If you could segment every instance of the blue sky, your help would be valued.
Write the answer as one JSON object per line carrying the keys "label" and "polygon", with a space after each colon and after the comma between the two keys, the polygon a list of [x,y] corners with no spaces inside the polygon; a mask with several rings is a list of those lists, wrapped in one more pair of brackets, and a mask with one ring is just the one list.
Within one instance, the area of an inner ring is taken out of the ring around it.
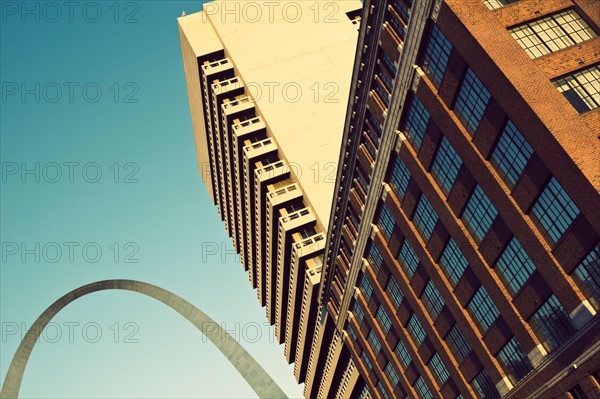
{"label": "blue sky", "polygon": [[[1,380],[20,341],[20,335],[50,303],[74,288],[100,279],[131,278],[159,285],[189,300],[221,323],[254,355],[291,397],[302,397],[302,388],[293,380],[293,366],[285,363],[282,346],[277,345],[239,262],[197,171],[176,19],[185,10],[187,14],[200,10],[202,1],[77,2],[71,10],[64,2],[2,1],[0,44],[2,189],[0,198],[2,257],[0,272],[0,319],[2,326],[0,369]],[[21,397],[97,398],[102,397],[256,397],[226,359],[182,318],[160,303],[136,294],[111,291],[89,295],[63,309],[43,335],[29,361],[21,389]]]}

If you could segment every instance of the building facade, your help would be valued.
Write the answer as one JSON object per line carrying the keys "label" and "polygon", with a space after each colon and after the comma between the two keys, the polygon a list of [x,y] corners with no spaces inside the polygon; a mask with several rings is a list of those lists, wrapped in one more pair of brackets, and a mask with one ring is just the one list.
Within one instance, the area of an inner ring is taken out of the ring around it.
{"label": "building facade", "polygon": [[[527,398],[600,399],[600,148],[600,2],[592,0],[367,0],[323,2],[283,2],[300,8],[300,14],[280,14],[265,2],[248,2],[262,7],[262,19],[236,1],[207,3],[203,12],[178,19],[199,166],[205,183],[271,323],[307,398]],[[259,89],[288,86],[305,90],[302,97],[273,98]],[[339,101],[316,101],[314,88],[335,88]]]}
{"label": "building facade", "polygon": [[600,398],[600,322],[597,314],[600,297],[600,115],[597,108],[600,104],[600,3],[596,1],[473,0],[415,1],[365,1],[340,161],[324,262],[320,299],[359,374],[356,392],[379,398]]}

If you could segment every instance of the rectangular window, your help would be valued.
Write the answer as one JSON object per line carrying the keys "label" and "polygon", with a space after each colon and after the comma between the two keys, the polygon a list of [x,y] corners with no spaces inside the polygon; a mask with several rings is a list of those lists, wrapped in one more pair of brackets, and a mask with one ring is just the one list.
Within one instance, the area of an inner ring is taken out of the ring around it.
{"label": "rectangular window", "polygon": [[497,215],[497,211],[481,187],[482,186],[477,185],[466,206],[461,218],[463,222],[477,243],[481,242],[488,232]]}
{"label": "rectangular window", "polygon": [[552,177],[544,190],[532,208],[531,216],[534,222],[539,229],[546,240],[551,244],[555,244],[563,235],[570,226],[574,219],[579,215],[580,211],[556,179]]}
{"label": "rectangular window", "polygon": [[509,29],[512,35],[531,58],[536,58],[574,45],[597,36],[596,34],[581,17],[577,12],[571,9],[534,21]]}
{"label": "rectangular window", "polygon": [[509,188],[513,187],[519,179],[533,153],[533,149],[525,139],[510,119],[506,125],[495,148],[491,158],[491,163],[497,171],[501,179],[506,183]]}
{"label": "rectangular window", "polygon": [[450,238],[440,258],[439,262],[445,271],[451,282],[454,288],[462,276],[468,265],[468,262],[458,247],[454,239]]}
{"label": "rectangular window", "polygon": [[496,271],[504,283],[505,286],[513,295],[517,293],[536,269],[535,266],[517,239],[513,237],[509,244],[503,251],[496,264]]}
{"label": "rectangular window", "polygon": [[500,399],[500,396],[495,386],[491,380],[488,374],[485,370],[482,370],[473,380],[471,383],[476,393],[480,399]]}
{"label": "rectangular window", "polygon": [[470,353],[472,349],[466,338],[463,333],[459,326],[455,324],[448,333],[445,339],[448,345],[452,351],[458,362],[461,363]]}
{"label": "rectangular window", "polygon": [[372,289],[371,285],[367,279],[366,276],[362,275],[361,278],[359,286],[360,286],[364,294],[367,299],[371,297],[373,292],[373,287]]}
{"label": "rectangular window", "polygon": [[491,96],[483,84],[475,74],[473,70],[469,68],[462,83],[455,106],[455,111],[458,118],[472,136],[477,131],[480,122]]}
{"label": "rectangular window", "polygon": [[373,368],[372,364],[367,355],[365,351],[363,350],[361,353],[361,358],[363,361],[367,369],[371,371],[373,370]]}
{"label": "rectangular window", "polygon": [[600,107],[600,66],[596,65],[584,70],[572,74],[553,81],[558,90],[563,94],[570,103],[580,114],[596,108]]}
{"label": "rectangular window", "polygon": [[435,87],[439,88],[443,78],[452,49],[452,46],[445,36],[436,24],[432,24],[431,27],[424,52],[422,61],[423,69],[432,82]]}
{"label": "rectangular window", "polygon": [[388,394],[385,391],[383,385],[381,381],[380,380],[377,384],[377,388],[378,392],[382,395],[383,399],[390,399]]}
{"label": "rectangular window", "polygon": [[395,221],[390,212],[388,208],[385,204],[382,204],[380,211],[378,220],[377,224],[386,240],[389,241],[393,231],[395,225]]}
{"label": "rectangular window", "polygon": [[395,370],[393,368],[392,364],[388,362],[384,370],[385,373],[391,386],[394,388],[399,384],[399,377]]}
{"label": "rectangular window", "polygon": [[357,335],[352,325],[348,325],[347,328],[348,335],[349,335],[353,342],[357,342]]}
{"label": "rectangular window", "polygon": [[543,346],[550,352],[556,348],[570,337],[575,331],[570,319],[566,312],[555,296],[556,295],[552,295],[534,314],[529,321],[532,328],[535,331]]}
{"label": "rectangular window", "polygon": [[404,129],[408,140],[416,152],[420,149],[430,117],[430,115],[421,102],[416,96],[413,96],[409,106]]}
{"label": "rectangular window", "polygon": [[418,203],[416,209],[415,213],[413,217],[413,222],[417,230],[426,243],[429,239],[439,218],[438,216],[424,194],[422,194]]}
{"label": "rectangular window", "polygon": [[380,48],[381,49],[379,58],[385,66],[392,76],[396,77],[395,76],[397,72],[397,68],[394,62],[384,50]]}
{"label": "rectangular window", "polygon": [[353,312],[357,319],[359,325],[363,322],[364,318],[364,313],[357,302],[355,302],[353,308]]}
{"label": "rectangular window", "polygon": [[390,277],[385,288],[385,291],[388,297],[395,306],[399,307],[403,300],[404,296],[398,285],[398,284],[393,276]]}
{"label": "rectangular window", "polygon": [[481,286],[474,295],[468,305],[469,309],[475,320],[479,325],[483,333],[486,333],[491,325],[495,322],[499,315],[499,311],[489,295],[483,286]]}
{"label": "rectangular window", "polygon": [[508,376],[512,383],[515,384],[519,381],[533,369],[531,362],[523,350],[521,345],[514,336],[499,352],[497,356],[500,361],[500,363],[504,365],[505,370],[509,373]]}
{"label": "rectangular window", "polygon": [[435,321],[445,306],[445,302],[432,280],[430,280],[425,287],[422,295],[421,300],[423,304],[427,310],[434,321]]}
{"label": "rectangular window", "polygon": [[392,93],[393,89],[393,78],[390,78],[390,77],[384,67],[378,65],[376,71],[377,75],[384,85],[388,93]]}
{"label": "rectangular window", "polygon": [[422,377],[420,376],[417,380],[415,384],[416,391],[418,392],[420,399],[433,399],[433,397],[430,391]]}
{"label": "rectangular window", "polygon": [[380,342],[371,329],[367,337],[367,341],[368,341],[376,357],[378,355],[381,350],[381,346]]}
{"label": "rectangular window", "polygon": [[425,331],[421,324],[414,313],[408,321],[407,328],[411,336],[415,342],[417,347],[421,345],[424,341],[426,337]]}
{"label": "rectangular window", "polygon": [[369,245],[368,248],[368,254],[367,259],[373,270],[376,276],[379,272],[383,263],[383,259],[382,256],[377,248],[372,241]]}
{"label": "rectangular window", "polygon": [[520,0],[483,0],[484,4],[490,9],[492,10],[500,8],[509,4],[515,3],[516,2]]}
{"label": "rectangular window", "polygon": [[407,239],[405,239],[402,246],[398,256],[398,260],[405,270],[409,278],[412,278],[420,261]]}
{"label": "rectangular window", "polygon": [[411,362],[412,360],[404,344],[401,340],[399,340],[394,350],[400,361],[403,365],[405,369],[406,369]]}
{"label": "rectangular window", "polygon": [[[404,24],[407,25],[409,20],[409,10],[403,2],[399,0],[395,0],[391,2],[391,4],[393,8],[398,14],[401,18]],[[408,3],[412,5],[412,0]]]}
{"label": "rectangular window", "polygon": [[580,288],[589,299],[593,306],[597,309],[600,307],[600,245],[599,243],[577,267],[574,274],[575,280]]}
{"label": "rectangular window", "polygon": [[448,371],[441,358],[438,353],[435,353],[430,360],[429,365],[434,372],[438,379],[440,385],[444,385],[450,376]]}
{"label": "rectangular window", "polygon": [[392,324],[390,319],[385,310],[383,307],[379,306],[376,313],[376,320],[378,321],[382,328],[385,334],[388,334],[390,330]]}
{"label": "rectangular window", "polygon": [[447,196],[452,188],[462,164],[462,161],[448,140],[444,137],[441,142],[432,167],[431,172],[436,182],[444,194]]}
{"label": "rectangular window", "polygon": [[[368,123],[370,127],[372,127],[378,139],[383,135],[382,134],[382,129],[378,122],[375,118],[371,113],[367,111],[366,114],[366,120]],[[378,142],[378,140],[377,140],[377,144]]]}
{"label": "rectangular window", "polygon": [[404,22],[403,22],[393,14],[395,13],[391,12],[388,15],[388,23],[392,30],[395,34],[400,43],[404,43],[403,42],[405,38],[407,28]]}
{"label": "rectangular window", "polygon": [[408,169],[398,154],[396,153],[391,174],[391,178],[392,188],[397,196],[399,200],[402,200],[406,192],[411,175]]}

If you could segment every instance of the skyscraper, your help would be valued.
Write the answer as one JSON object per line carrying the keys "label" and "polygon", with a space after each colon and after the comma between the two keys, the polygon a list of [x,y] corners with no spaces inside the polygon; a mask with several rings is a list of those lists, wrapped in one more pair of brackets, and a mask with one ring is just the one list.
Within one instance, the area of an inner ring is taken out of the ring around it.
{"label": "skyscraper", "polygon": [[[215,2],[203,12],[179,19],[185,68],[200,169],[205,182],[271,322],[290,362],[295,361],[295,377],[305,384],[305,397],[400,398],[600,398],[600,185],[600,38],[600,2],[589,0],[540,1],[536,0],[365,0],[363,7],[357,2],[276,2],[255,2],[264,16],[237,2]],[[267,87],[288,89],[280,99],[267,94]]]}
{"label": "skyscraper", "polygon": [[358,35],[357,17],[363,5],[358,1],[308,2],[255,2],[217,1],[205,4],[203,12],[181,17],[179,21],[181,43],[199,166],[204,181],[247,272],[250,283],[256,289],[259,304],[265,307],[267,319],[274,325],[277,342],[285,344],[285,359],[295,363],[295,376],[299,382],[308,381],[317,389],[322,386],[320,369],[323,363],[316,359],[319,317],[318,297],[324,248],[333,192]]}

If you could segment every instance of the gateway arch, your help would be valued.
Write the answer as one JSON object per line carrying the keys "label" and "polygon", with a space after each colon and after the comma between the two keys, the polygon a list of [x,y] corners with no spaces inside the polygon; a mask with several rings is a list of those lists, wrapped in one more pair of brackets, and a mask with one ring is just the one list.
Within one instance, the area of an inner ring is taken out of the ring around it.
{"label": "gateway arch", "polygon": [[58,312],[70,303],[81,297],[98,291],[109,290],[126,290],[140,293],[160,301],[179,313],[200,330],[222,352],[248,383],[260,398],[288,398],[285,394],[260,365],[238,342],[211,318],[195,306],[172,292],[151,284],[133,280],[112,279],[91,283],[78,288],[68,293],[53,303],[38,317],[21,342],[11,362],[0,394],[0,398],[17,398],[25,369],[30,355],[39,336],[47,325]]}

